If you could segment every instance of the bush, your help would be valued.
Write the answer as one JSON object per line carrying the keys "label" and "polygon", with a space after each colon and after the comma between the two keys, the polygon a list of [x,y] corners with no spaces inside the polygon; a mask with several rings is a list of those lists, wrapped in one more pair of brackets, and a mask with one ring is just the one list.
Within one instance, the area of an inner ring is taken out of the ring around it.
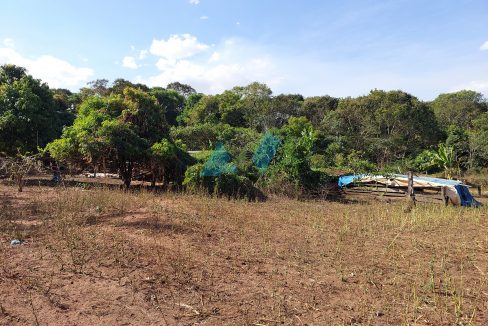
{"label": "bush", "polygon": [[187,169],[183,185],[191,192],[202,192],[219,197],[226,197],[229,199],[241,199],[245,198],[251,201],[261,201],[266,199],[265,195],[258,189],[254,185],[247,177],[231,173],[224,173],[218,176],[203,176],[204,164],[195,164]]}
{"label": "bush", "polygon": [[216,126],[211,124],[201,124],[197,125],[183,127],[176,127],[172,128],[170,133],[172,138],[180,140],[188,146],[188,150],[203,150],[212,148],[213,143],[217,142],[218,138],[218,132]]}
{"label": "bush", "polygon": [[354,151],[353,151],[347,156],[346,165],[354,174],[369,173],[376,172],[377,168],[376,165],[365,159],[363,159],[361,153]]}
{"label": "bush", "polygon": [[321,188],[328,184],[330,177],[324,172],[312,170],[311,166],[313,153],[312,149],[314,141],[314,134],[313,129],[309,128],[302,131],[301,136],[297,138],[293,135],[287,138],[284,143],[279,149],[273,164],[266,170],[263,176],[258,182],[267,192],[284,195],[291,197],[307,197],[319,193]]}
{"label": "bush", "polygon": [[429,174],[439,172],[441,171],[440,167],[434,162],[434,153],[429,150],[424,150],[413,159],[409,161],[407,166],[409,170],[417,172],[424,172]]}

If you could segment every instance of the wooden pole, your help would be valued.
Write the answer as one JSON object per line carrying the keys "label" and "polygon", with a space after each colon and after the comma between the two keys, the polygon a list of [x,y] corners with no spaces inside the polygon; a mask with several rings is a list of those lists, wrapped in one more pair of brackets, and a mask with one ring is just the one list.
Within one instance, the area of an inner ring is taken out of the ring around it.
{"label": "wooden pole", "polygon": [[414,207],[416,204],[415,194],[414,192],[413,173],[414,172],[410,171],[408,173],[408,184],[407,195],[407,199]]}
{"label": "wooden pole", "polygon": [[448,207],[448,203],[449,199],[447,195],[446,194],[446,187],[442,186],[444,187],[441,187],[441,193],[442,199],[446,207],[447,205]]}

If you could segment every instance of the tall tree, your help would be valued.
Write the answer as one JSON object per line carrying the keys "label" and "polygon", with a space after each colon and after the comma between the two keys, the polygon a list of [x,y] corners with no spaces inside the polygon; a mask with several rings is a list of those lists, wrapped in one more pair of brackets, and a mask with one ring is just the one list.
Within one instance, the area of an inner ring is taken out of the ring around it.
{"label": "tall tree", "polygon": [[301,95],[290,94],[290,95],[281,94],[272,98],[264,113],[262,118],[263,124],[264,129],[267,130],[271,128],[280,128],[284,126],[291,117],[297,117],[301,110],[304,99]]}
{"label": "tall tree", "polygon": [[97,79],[87,83],[87,87],[84,87],[80,89],[80,96],[82,100],[84,100],[91,96],[104,96],[108,95],[110,90],[108,86],[109,82],[107,79]]}
{"label": "tall tree", "polygon": [[146,85],[142,84],[135,84],[127,80],[120,78],[119,78],[114,81],[112,85],[109,89],[109,92],[122,95],[125,88],[130,87],[139,89],[145,92],[149,92],[149,88]]}
{"label": "tall tree", "polygon": [[0,67],[0,152],[4,152],[10,155],[29,152],[36,152],[38,147],[43,147],[50,141],[59,136],[64,122],[53,98],[52,93],[47,85],[27,74],[26,69],[13,65],[4,65]]}
{"label": "tall tree", "polygon": [[473,121],[474,128],[470,136],[470,146],[471,150],[474,160],[475,165],[479,166],[484,167],[488,166],[488,112],[485,112]]}
{"label": "tall tree", "polygon": [[177,91],[178,93],[186,98],[187,98],[191,95],[196,93],[195,89],[189,85],[180,83],[181,82],[173,82],[169,84],[168,84],[166,88],[169,89],[171,89]]}
{"label": "tall tree", "polygon": [[356,98],[348,98],[340,100],[338,108],[327,116],[328,120],[325,124],[326,132],[339,138],[344,141],[348,149],[364,153],[372,160],[382,166],[390,162],[404,158],[409,155],[414,155],[422,149],[435,145],[440,139],[441,135],[434,114],[427,105],[411,95],[400,91],[393,91],[387,92],[374,89],[369,95]]}
{"label": "tall tree", "polygon": [[168,126],[165,119],[164,111],[153,96],[138,89],[130,88],[125,88],[123,97],[115,94],[108,97],[91,97],[84,101],[72,127],[66,128],[61,139],[56,140],[47,146],[47,149],[55,159],[67,159],[73,161],[81,161],[96,167],[102,164],[117,169],[126,187],[130,187],[134,166],[146,166],[151,154],[150,148],[153,144],[168,138],[169,134]]}
{"label": "tall tree", "polygon": [[182,113],[185,102],[185,97],[181,95],[176,91],[172,89],[165,89],[158,87],[154,87],[149,93],[156,98],[159,105],[164,108],[166,120],[169,125],[173,126],[177,125],[177,117]]}
{"label": "tall tree", "polygon": [[329,96],[317,96],[315,97],[310,97],[305,99],[303,103],[301,114],[308,118],[315,128],[319,127],[322,122],[323,122],[325,117],[328,112],[333,111],[337,108],[340,99]]}
{"label": "tall tree", "polygon": [[477,118],[482,113],[488,111],[488,105],[486,100],[481,93],[469,90],[463,90],[458,92],[439,95],[431,104],[432,107],[441,127],[445,130],[452,126],[457,128],[470,129],[473,125],[473,120]]}
{"label": "tall tree", "polygon": [[265,131],[267,128],[266,114],[271,101],[272,90],[265,84],[254,82],[244,87],[234,87],[232,91],[238,94],[242,99],[245,110],[245,118],[249,126],[259,131]]}

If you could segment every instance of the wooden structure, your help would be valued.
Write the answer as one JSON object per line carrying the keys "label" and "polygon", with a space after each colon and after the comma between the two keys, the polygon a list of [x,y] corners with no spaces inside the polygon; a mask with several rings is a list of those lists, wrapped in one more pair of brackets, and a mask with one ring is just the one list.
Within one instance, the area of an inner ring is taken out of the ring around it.
{"label": "wooden structure", "polygon": [[[413,206],[417,202],[426,202],[437,203],[447,205],[450,203],[454,205],[470,206],[479,206],[478,202],[472,198],[466,185],[459,181],[422,177],[415,177],[412,172],[407,175],[375,176],[346,176],[343,178],[348,178],[348,181],[339,181],[339,186],[343,194],[348,195],[364,195],[376,197],[381,199],[396,200],[408,200]],[[466,192],[471,196],[472,204],[466,205],[466,198],[464,198]],[[462,194],[459,194],[458,188],[464,190]]]}

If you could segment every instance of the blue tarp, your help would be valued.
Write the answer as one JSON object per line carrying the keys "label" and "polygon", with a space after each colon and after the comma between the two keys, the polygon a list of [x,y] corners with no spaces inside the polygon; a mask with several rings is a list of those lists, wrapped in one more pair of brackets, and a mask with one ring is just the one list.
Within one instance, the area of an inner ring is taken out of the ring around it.
{"label": "blue tarp", "polygon": [[469,191],[468,187],[459,184],[454,186],[460,198],[461,204],[461,206],[473,207],[477,207],[481,206],[481,203],[476,200],[471,194]]}
{"label": "blue tarp", "polygon": [[338,181],[338,185],[341,189],[342,188],[346,186],[363,177],[365,175],[348,175],[346,176],[340,176]]}

